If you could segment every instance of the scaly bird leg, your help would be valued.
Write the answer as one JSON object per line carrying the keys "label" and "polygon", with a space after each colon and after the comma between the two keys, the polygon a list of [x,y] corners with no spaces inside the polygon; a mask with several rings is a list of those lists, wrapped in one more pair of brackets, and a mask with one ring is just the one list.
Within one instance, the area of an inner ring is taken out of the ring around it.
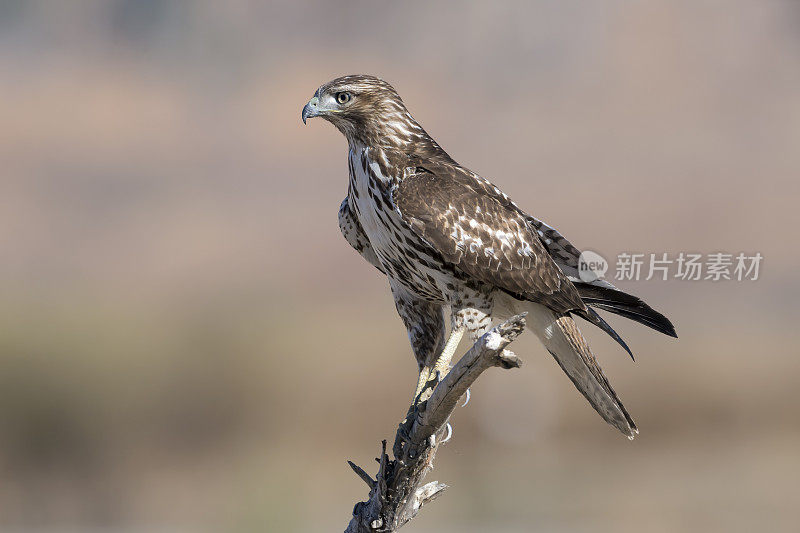
{"label": "scaly bird leg", "polygon": [[418,400],[421,393],[425,387],[430,378],[430,369],[427,365],[421,367],[419,372],[418,383],[415,390],[414,397],[414,403],[416,404]]}
{"label": "scaly bird leg", "polygon": [[453,330],[441,354],[436,361],[431,372],[430,378],[434,378],[438,373],[441,379],[449,372],[451,360],[459,344],[464,333],[464,328],[462,327]]}
{"label": "scaly bird leg", "polygon": [[460,328],[453,331],[441,353],[434,364],[433,368],[426,366],[421,367],[419,374],[418,383],[414,395],[414,403],[418,402],[421,394],[429,381],[437,377],[437,373],[441,379],[449,370],[450,362],[461,339],[464,332],[464,328]]}

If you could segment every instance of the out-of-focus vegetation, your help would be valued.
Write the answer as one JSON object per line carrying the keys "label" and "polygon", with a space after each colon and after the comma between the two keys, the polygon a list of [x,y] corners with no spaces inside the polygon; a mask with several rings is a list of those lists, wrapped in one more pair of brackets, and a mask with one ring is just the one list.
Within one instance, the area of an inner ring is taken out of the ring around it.
{"label": "out-of-focus vegetation", "polygon": [[391,437],[413,390],[416,368],[384,280],[352,251],[338,233],[335,214],[346,189],[345,141],[330,125],[314,121],[303,128],[299,111],[318,85],[340,74],[373,72],[394,83],[417,118],[455,158],[492,179],[528,210],[557,227],[576,244],[612,257],[619,252],[761,252],[765,258],[758,282],[630,282],[623,285],[672,317],[681,338],[676,341],[610,318],[638,355],[635,365],[603,334],[587,331],[608,375],[643,432],[632,444],[604,425],[532,337],[525,335],[514,348],[527,362],[520,371],[487,373],[474,387],[471,404],[454,415],[455,438],[441,451],[433,477],[453,487],[411,526],[415,531],[711,532],[794,531],[797,523],[800,434],[796,206],[800,189],[800,9],[790,2],[515,3],[502,6],[410,3],[101,1],[0,3],[0,528],[4,531],[330,531],[344,528],[353,504],[367,493],[344,459],[369,465],[381,438]]}

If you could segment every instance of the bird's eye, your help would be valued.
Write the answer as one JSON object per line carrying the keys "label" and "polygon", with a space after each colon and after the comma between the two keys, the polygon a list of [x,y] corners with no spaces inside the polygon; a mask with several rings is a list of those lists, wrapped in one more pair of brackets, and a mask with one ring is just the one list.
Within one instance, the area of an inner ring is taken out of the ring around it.
{"label": "bird's eye", "polygon": [[340,92],[336,94],[336,99],[339,104],[345,104],[350,101],[352,96],[349,92]]}

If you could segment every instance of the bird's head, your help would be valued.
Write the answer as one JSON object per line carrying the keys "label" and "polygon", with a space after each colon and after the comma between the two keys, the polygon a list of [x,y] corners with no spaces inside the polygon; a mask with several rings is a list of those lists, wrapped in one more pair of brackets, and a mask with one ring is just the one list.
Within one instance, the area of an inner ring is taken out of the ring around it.
{"label": "bird's head", "polygon": [[302,119],[305,124],[308,118],[320,117],[330,122],[345,135],[350,143],[359,142],[366,145],[381,144],[388,141],[397,143],[408,142],[412,135],[424,134],[423,130],[412,118],[396,90],[388,83],[374,76],[366,75],[350,75],[335,79],[319,87],[314,95],[304,107],[302,111]]}

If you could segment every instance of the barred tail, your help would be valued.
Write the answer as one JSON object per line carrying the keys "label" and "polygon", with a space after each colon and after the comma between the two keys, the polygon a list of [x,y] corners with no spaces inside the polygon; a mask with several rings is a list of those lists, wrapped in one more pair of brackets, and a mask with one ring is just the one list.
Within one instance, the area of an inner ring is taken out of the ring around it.
{"label": "barred tail", "polygon": [[539,338],[576,387],[598,413],[605,420],[631,439],[639,432],[635,424],[606,378],[573,319],[567,315],[559,316],[545,306],[527,301],[528,315],[528,326]]}

